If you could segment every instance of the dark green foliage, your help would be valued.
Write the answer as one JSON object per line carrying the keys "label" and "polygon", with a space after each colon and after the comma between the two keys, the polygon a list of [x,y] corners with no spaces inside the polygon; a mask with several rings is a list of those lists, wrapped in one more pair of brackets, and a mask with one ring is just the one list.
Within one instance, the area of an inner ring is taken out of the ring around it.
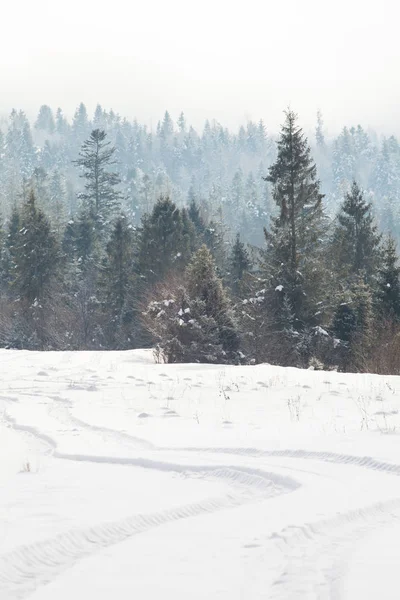
{"label": "dark green foliage", "polygon": [[342,370],[353,371],[362,370],[365,362],[371,349],[374,323],[373,312],[373,300],[371,291],[368,285],[360,277],[355,279],[345,298],[337,307],[333,317],[332,330],[334,337],[339,341],[339,365]]}
{"label": "dark green foliage", "polygon": [[372,205],[364,200],[364,195],[355,181],[353,181],[351,189],[347,194],[337,217],[337,224],[334,232],[333,243],[333,251],[337,269],[346,277],[362,274],[369,283],[373,280],[379,260],[379,248],[381,237],[378,233],[372,214]]}
{"label": "dark green foliage", "polygon": [[245,275],[249,270],[251,266],[250,256],[244,244],[240,240],[240,235],[237,234],[235,242],[232,248],[231,254],[229,258],[229,278],[231,289],[237,297],[240,293]]}
{"label": "dark green foliage", "polygon": [[[393,240],[380,247],[380,237],[371,214],[385,233],[390,230],[398,243],[400,236],[400,145],[393,136],[379,141],[360,126],[346,128],[333,140],[325,135],[319,114],[313,151],[325,194],[324,203],[308,145],[292,111],[288,111],[277,149],[262,124],[249,123],[234,134],[213,120],[198,134],[183,117],[167,113],[155,131],[98,106],[92,119],[82,103],[70,124],[59,108],[54,120],[50,107],[42,105],[34,128],[23,112],[13,111],[0,136],[0,201],[6,224],[0,237],[1,312],[0,341],[17,347],[87,349],[125,348],[153,344],[155,339],[164,340],[168,360],[240,361],[239,346],[253,360],[301,367],[321,364],[355,370],[375,369],[387,373],[398,367],[388,354],[398,348],[400,301],[399,269]],[[211,270],[201,270],[199,255],[208,264],[207,254],[199,254],[195,270],[191,258],[204,243],[215,261]],[[365,197],[354,183],[336,220],[329,223],[326,214],[337,214],[337,202],[349,189],[354,178],[366,189]],[[154,309],[147,338],[140,322],[142,310],[151,302]],[[78,171],[70,168],[80,149],[79,163],[86,186],[80,196]],[[234,316],[220,278],[229,285],[235,300]],[[157,200],[167,189],[172,199]],[[267,247],[261,252],[265,224]],[[31,188],[37,200],[29,207]],[[228,242],[237,231],[240,235],[232,245]],[[119,220],[119,204],[127,217]],[[240,323],[240,345],[235,321]],[[262,177],[271,164],[266,182]]]}
{"label": "dark green foliage", "polygon": [[[279,210],[278,216],[272,219],[270,231],[265,230],[267,248],[264,254],[263,270],[272,290],[277,290],[273,310],[276,316],[278,328],[285,329],[292,327],[297,330],[317,323],[317,303],[321,300],[322,290],[323,269],[321,259],[322,249],[322,237],[324,233],[324,216],[321,203],[323,196],[320,192],[316,170],[306,138],[297,124],[297,115],[288,110],[278,143],[278,154],[276,162],[272,165],[266,178],[273,186],[273,198]],[[294,316],[290,324],[287,319],[286,306],[290,306],[290,313]]]}
{"label": "dark green foliage", "polygon": [[338,306],[334,314],[332,326],[332,330],[335,337],[342,342],[349,343],[357,329],[357,315],[355,310],[350,302],[341,302]]}
{"label": "dark green foliage", "polygon": [[106,248],[106,254],[101,271],[100,284],[102,311],[106,318],[104,327],[107,346],[120,349],[133,347],[134,343],[133,338],[134,319],[135,283],[133,257],[133,230],[124,216],[120,216],[115,223],[111,236]]}
{"label": "dark green foliage", "polygon": [[169,285],[163,286],[158,290],[158,297],[150,303],[147,309],[145,321],[148,329],[158,342],[161,353],[168,362],[196,362],[227,363],[240,361],[243,357],[239,351],[240,340],[227,295],[220,279],[216,276],[215,264],[211,254],[206,246],[202,246],[193,257],[187,268],[184,281],[179,283],[170,281]]}
{"label": "dark green foliage", "polygon": [[206,230],[206,224],[204,219],[201,214],[201,211],[199,206],[194,199],[192,199],[189,206],[188,214],[195,228],[197,236],[202,240]]}
{"label": "dark green foliage", "polygon": [[49,222],[43,212],[37,208],[34,194],[31,192],[27,201],[22,207],[20,225],[20,229],[16,235],[15,246],[13,252],[14,267],[12,285],[18,297],[31,303],[42,300],[46,295],[48,287],[57,270],[59,259],[59,250]]}
{"label": "dark green foliage", "polygon": [[138,249],[137,272],[147,282],[153,284],[162,280],[170,271],[184,268],[190,258],[194,242],[194,229],[185,212],[180,211],[174,203],[167,197],[161,197],[156,204],[151,214],[143,217],[138,240]]}
{"label": "dark green foliage", "polygon": [[382,249],[382,256],[378,271],[377,291],[376,295],[377,299],[377,308],[379,315],[385,319],[391,319],[400,320],[400,268],[398,264],[398,259],[395,242],[392,236],[388,235]]}

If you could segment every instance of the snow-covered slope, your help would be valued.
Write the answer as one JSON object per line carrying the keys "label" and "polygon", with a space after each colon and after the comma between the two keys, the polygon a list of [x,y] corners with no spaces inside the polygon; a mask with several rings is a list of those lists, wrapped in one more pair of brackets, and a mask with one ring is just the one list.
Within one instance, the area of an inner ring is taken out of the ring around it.
{"label": "snow-covered slope", "polygon": [[398,585],[395,580],[400,534],[400,379],[306,371],[269,367],[222,367],[199,365],[154,365],[150,351],[94,353],[40,353],[0,351],[1,371],[0,408],[0,599],[65,600],[195,599],[341,599],[398,598]]}

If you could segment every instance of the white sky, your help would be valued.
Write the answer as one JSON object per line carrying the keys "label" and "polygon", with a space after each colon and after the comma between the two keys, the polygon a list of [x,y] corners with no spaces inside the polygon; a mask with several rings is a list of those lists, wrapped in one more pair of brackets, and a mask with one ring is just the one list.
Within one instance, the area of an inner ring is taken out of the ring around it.
{"label": "white sky", "polygon": [[346,124],[361,124],[374,127],[381,131],[400,133],[399,25],[400,9],[396,0],[241,0],[106,0],[1,0],[0,69],[1,79],[0,112],[16,107],[33,114],[42,103],[61,107],[70,115],[81,100],[92,111],[98,101],[105,108],[112,108],[125,116],[138,118],[154,125],[167,108],[175,119],[182,109],[194,126],[201,126],[206,118],[215,118],[225,125],[234,127],[248,119],[263,119],[270,130],[277,130],[285,107],[289,105],[299,113],[302,124],[307,128],[313,126],[317,109],[321,108],[328,130],[333,133]]}

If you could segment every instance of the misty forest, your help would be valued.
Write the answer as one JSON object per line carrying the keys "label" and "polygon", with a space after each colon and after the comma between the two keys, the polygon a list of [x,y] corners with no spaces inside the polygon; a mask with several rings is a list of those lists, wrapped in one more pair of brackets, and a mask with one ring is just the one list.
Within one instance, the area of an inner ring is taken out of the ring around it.
{"label": "misty forest", "polygon": [[201,133],[188,124],[183,113],[173,117],[167,112],[154,130],[98,106],[92,116],[81,103],[71,121],[43,104],[34,123],[15,109],[0,125],[0,196],[1,218],[0,245],[0,346],[42,350],[99,350],[155,347],[158,359],[168,362],[195,362],[249,364],[266,362],[277,365],[400,374],[400,287],[397,245],[400,239],[400,144],[394,136],[384,138],[360,126],[344,127],[338,137],[326,137],[322,115],[316,115],[315,131],[306,137],[299,117],[290,108],[283,113],[280,134],[270,135],[267,122],[249,122],[233,133],[216,122],[206,122]]}

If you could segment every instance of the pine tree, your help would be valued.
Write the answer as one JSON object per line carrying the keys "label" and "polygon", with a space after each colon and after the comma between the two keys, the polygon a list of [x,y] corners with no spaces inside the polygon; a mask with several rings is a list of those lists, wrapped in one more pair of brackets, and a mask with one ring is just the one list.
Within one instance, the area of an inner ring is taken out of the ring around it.
{"label": "pine tree", "polygon": [[55,129],[57,133],[58,134],[62,136],[66,135],[68,133],[69,129],[69,125],[65,117],[61,108],[58,108],[56,112],[55,125]]}
{"label": "pine tree", "polygon": [[39,110],[39,112],[35,124],[35,128],[50,134],[53,134],[55,130],[55,123],[52,111],[50,107],[46,105],[42,105]]}
{"label": "pine tree", "polygon": [[241,356],[238,351],[240,340],[227,295],[216,273],[214,260],[208,248],[204,245],[195,253],[186,270],[184,281],[179,284],[168,282],[158,290],[158,296],[147,308],[145,321],[148,329],[158,341],[161,352],[168,362],[189,362],[222,363],[238,362]]}
{"label": "pine tree", "polygon": [[185,117],[183,112],[181,112],[177,122],[178,124],[179,131],[182,135],[183,134],[186,132],[186,126],[187,126]]}
{"label": "pine tree", "polygon": [[27,201],[22,208],[21,219],[21,228],[18,232],[14,252],[15,263],[13,285],[19,298],[30,303],[42,300],[46,295],[46,290],[55,274],[59,258],[59,252],[56,240],[52,233],[50,224],[43,212],[37,208],[34,193],[31,192]]}
{"label": "pine tree", "polygon": [[79,106],[76,110],[73,118],[72,125],[72,131],[78,143],[81,144],[88,134],[90,130],[90,125],[87,112],[86,106],[81,102]]}
{"label": "pine tree", "polygon": [[210,220],[204,232],[203,238],[206,245],[210,251],[216,263],[218,271],[221,276],[225,274],[226,270],[226,263],[227,261],[224,234],[219,223],[214,220]]}
{"label": "pine tree", "polygon": [[236,297],[240,294],[244,277],[251,267],[251,263],[248,251],[246,249],[244,244],[240,240],[240,235],[237,234],[235,242],[233,246],[229,260],[229,266],[230,268],[229,277],[231,288]]}
{"label": "pine tree", "polygon": [[370,283],[375,275],[380,254],[379,249],[381,237],[378,233],[372,214],[372,206],[364,198],[364,194],[354,180],[350,192],[348,192],[337,216],[337,223],[333,237],[333,253],[337,266],[338,271],[345,277],[357,276],[361,275]]}
{"label": "pine tree", "polygon": [[134,343],[133,337],[134,299],[133,230],[124,216],[120,216],[116,221],[106,249],[106,254],[101,273],[100,284],[103,312],[107,317],[105,325],[105,333],[108,348],[117,348],[121,349],[133,347]]}
{"label": "pine tree", "polygon": [[151,214],[143,217],[138,240],[138,259],[137,264],[138,274],[149,283],[153,284],[164,279],[169,271],[180,269],[186,265],[191,255],[192,241],[191,237],[193,230],[189,232],[188,224],[185,225],[181,212],[173,202],[167,197],[161,197],[157,202]]}
{"label": "pine tree", "polygon": [[396,243],[390,234],[385,241],[382,250],[382,259],[378,270],[377,305],[378,314],[386,319],[391,319],[400,320],[400,267],[398,264],[398,258],[396,248]]}
{"label": "pine tree", "polygon": [[332,330],[334,336],[342,343],[341,362],[340,366],[342,370],[362,370],[371,348],[373,328],[374,324],[373,317],[373,300],[370,287],[365,283],[361,277],[356,277],[353,281],[350,288],[337,307],[333,317]]}
{"label": "pine tree", "polygon": [[272,219],[270,232],[265,231],[267,246],[263,268],[272,289],[280,290],[275,296],[277,302],[275,308],[278,328],[287,329],[283,310],[285,297],[293,312],[295,330],[300,330],[309,325],[315,324],[317,302],[321,300],[323,271],[321,267],[322,239],[324,231],[324,217],[322,207],[322,194],[320,193],[316,170],[307,141],[301,129],[297,124],[297,115],[289,109],[278,142],[278,155],[265,180],[273,184],[273,198],[279,210],[279,215]]}
{"label": "pine tree", "polygon": [[123,194],[118,190],[120,179],[117,173],[109,169],[117,163],[113,158],[115,147],[105,140],[107,136],[104,131],[96,129],[92,131],[90,137],[83,143],[78,160],[73,162],[82,169],[82,176],[85,180],[85,192],[80,193],[79,196],[87,213],[95,225],[97,233],[110,228],[110,221],[118,209]]}
{"label": "pine tree", "polygon": [[206,228],[206,224],[203,217],[199,206],[193,198],[190,203],[188,213],[189,217],[194,225],[197,236],[203,241]]}

